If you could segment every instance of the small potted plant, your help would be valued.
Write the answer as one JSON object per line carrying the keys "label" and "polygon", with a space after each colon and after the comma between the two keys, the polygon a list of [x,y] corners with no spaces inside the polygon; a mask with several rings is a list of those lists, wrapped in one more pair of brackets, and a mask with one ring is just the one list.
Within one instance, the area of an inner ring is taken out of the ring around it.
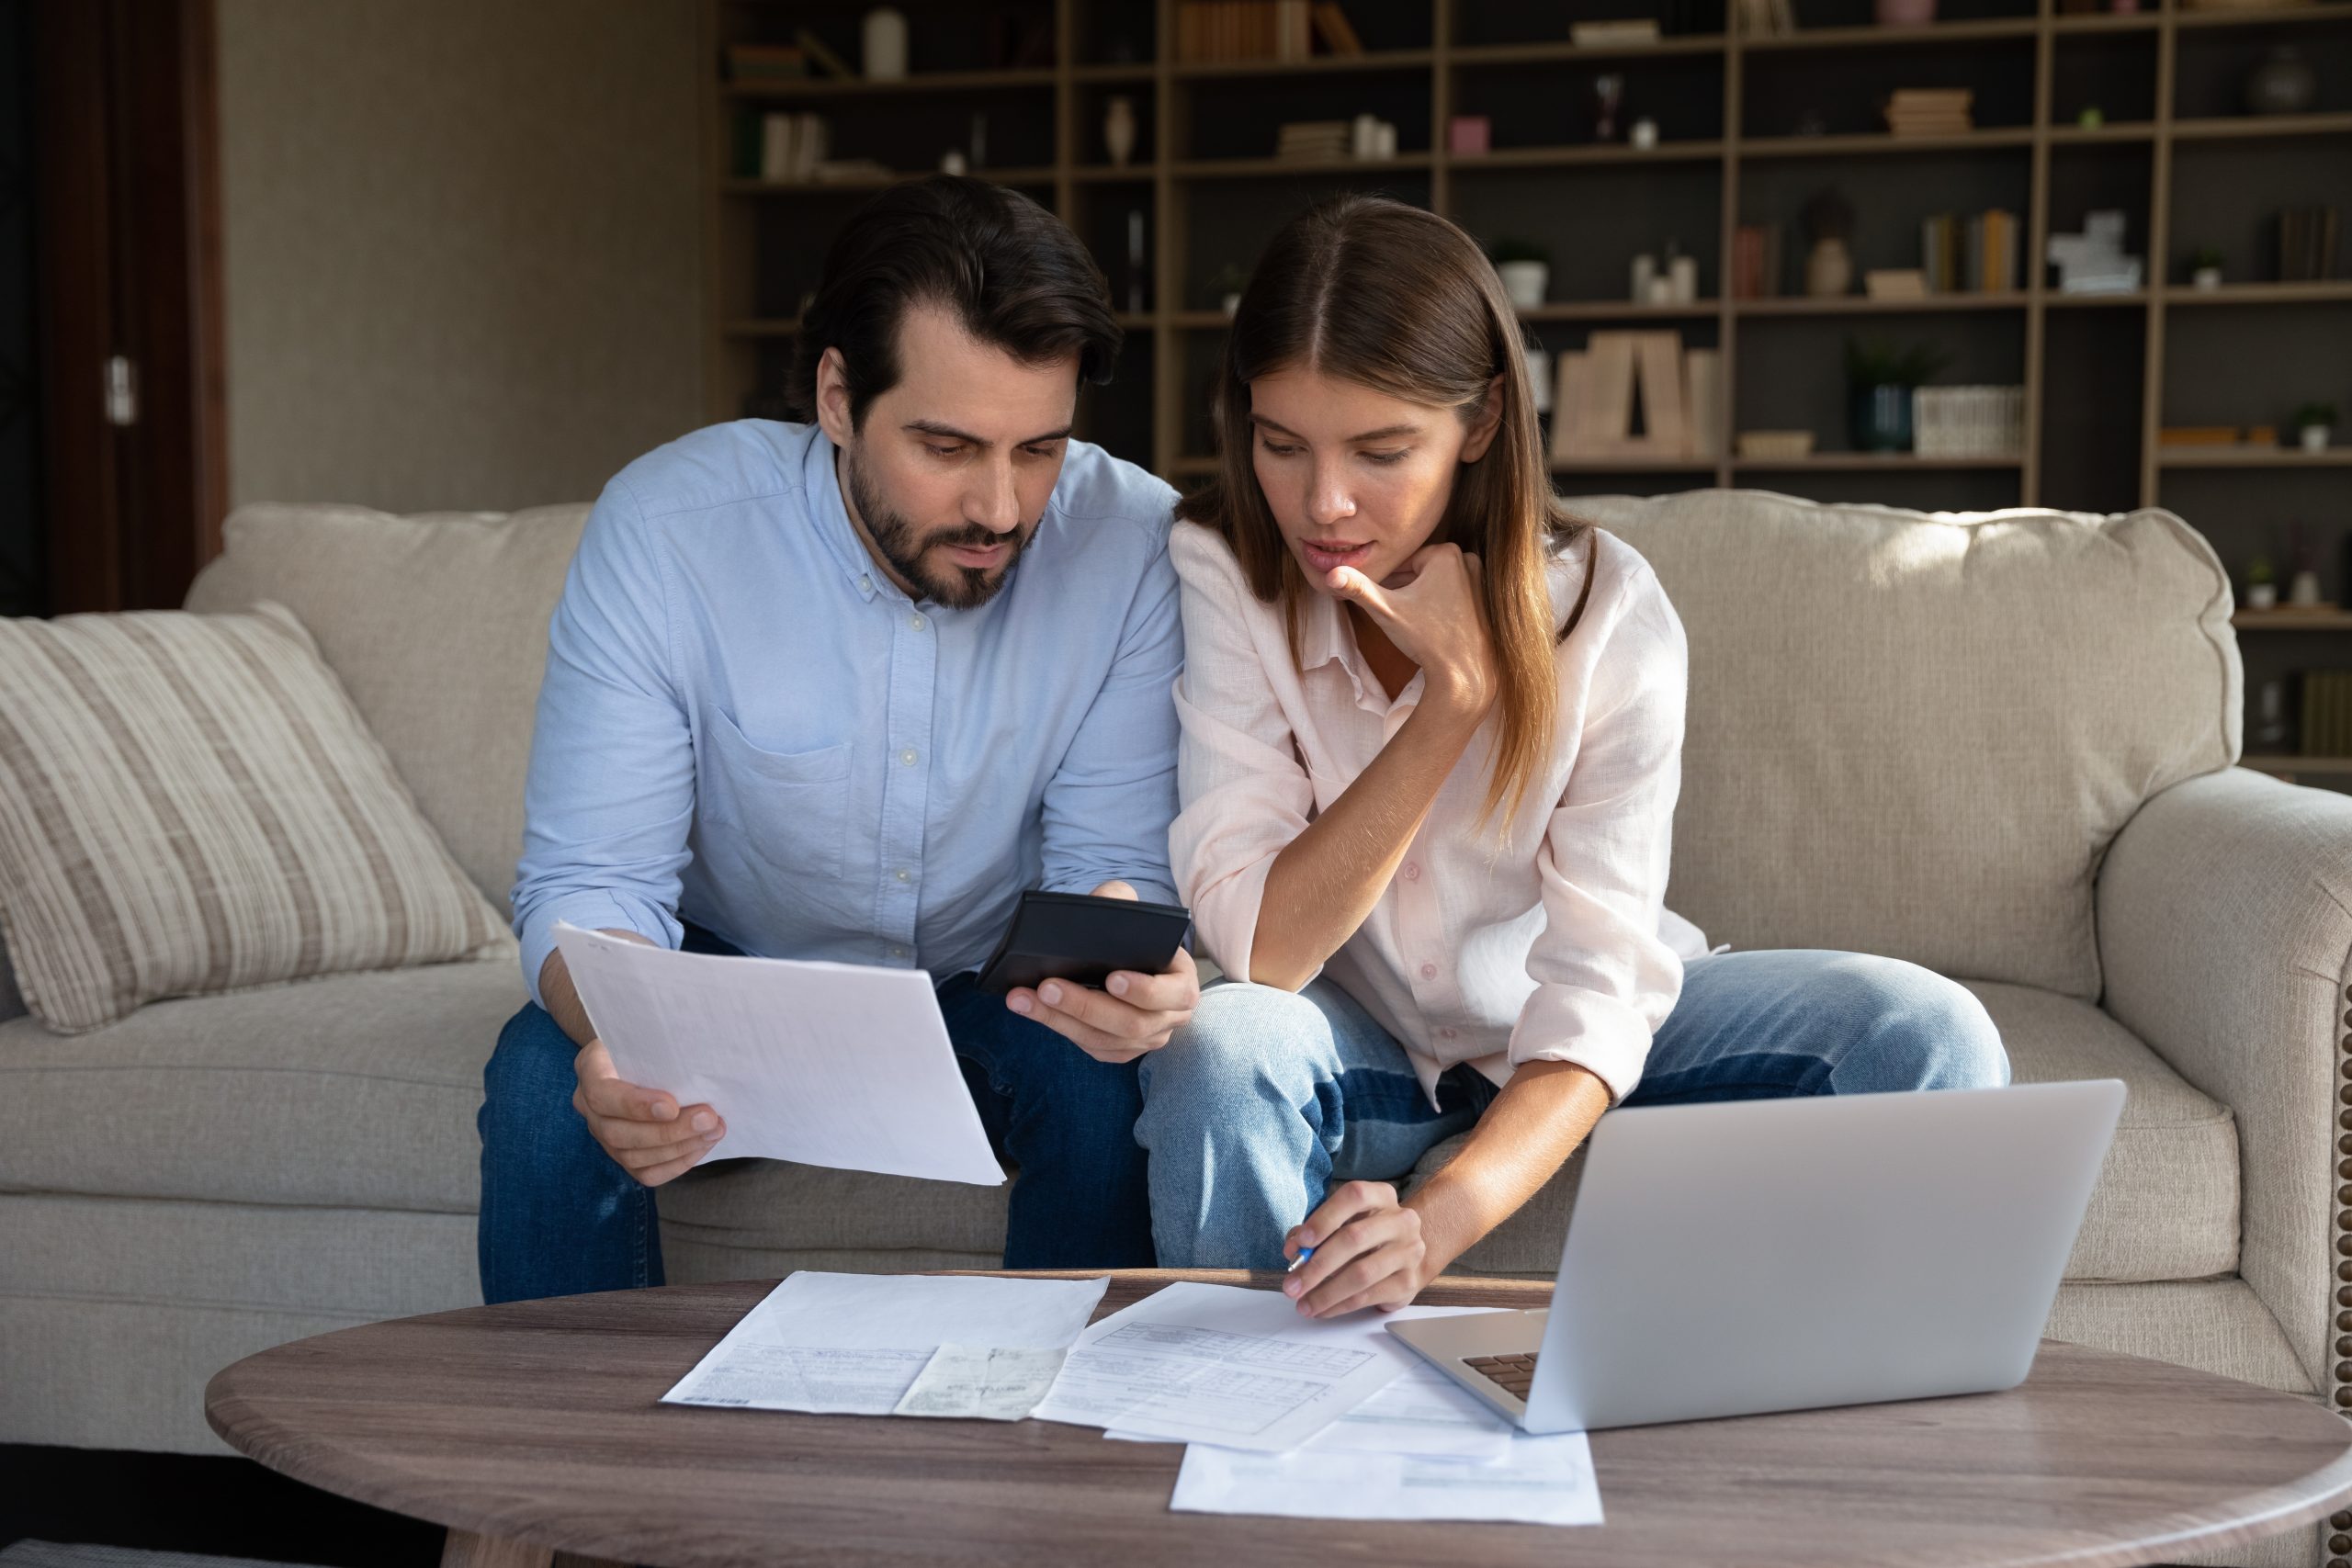
{"label": "small potted plant", "polygon": [[1548,288],[1549,270],[1549,252],[1543,245],[1523,238],[1507,237],[1494,241],[1489,253],[1510,302],[1519,310],[1533,310],[1544,305]]}
{"label": "small potted plant", "polygon": [[2246,570],[2245,607],[2251,610],[2268,610],[2276,607],[2278,595],[2275,568],[2267,555],[2257,555],[2249,561]]}
{"label": "small potted plant", "polygon": [[2303,404],[2295,411],[2291,423],[2298,431],[2301,446],[2305,452],[2324,452],[2330,445],[2336,412],[2335,405],[2325,401],[2313,401]]}
{"label": "small potted plant", "polygon": [[1238,265],[1227,263],[1216,270],[1208,279],[1207,291],[1227,318],[1235,315],[1249,280],[1248,274]]}
{"label": "small potted plant", "polygon": [[2223,254],[2216,246],[2200,246],[2192,251],[2189,262],[2192,287],[2201,290],[2218,289],[2222,281]]}
{"label": "small potted plant", "polygon": [[1913,449],[1913,391],[1948,366],[1951,355],[1935,345],[1920,342],[1903,348],[1885,338],[1849,338],[1846,349],[1846,367],[1849,383],[1850,435],[1855,450],[1865,452],[1907,452]]}

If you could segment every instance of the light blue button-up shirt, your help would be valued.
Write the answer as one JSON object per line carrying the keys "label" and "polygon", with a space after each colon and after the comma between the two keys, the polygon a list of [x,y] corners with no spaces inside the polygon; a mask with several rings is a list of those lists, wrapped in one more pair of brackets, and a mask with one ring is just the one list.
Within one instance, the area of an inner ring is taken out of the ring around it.
{"label": "light blue button-up shirt", "polygon": [[1124,878],[1147,898],[1173,900],[1166,833],[1176,808],[1174,679],[1183,661],[1177,581],[1167,553],[1174,491],[1144,471],[1073,440],[1034,543],[989,604],[965,611],[908,599],[874,564],[848,521],[835,473],[833,446],[818,427],[744,420],[701,430],[639,459],[611,481],[591,514],[553,618],[528,774],[525,844],[513,904],[526,981],[535,996],[556,922],[629,930],[675,948],[684,917],[753,954],[926,968],[941,979],[985,962],[1025,887],[1082,892]]}

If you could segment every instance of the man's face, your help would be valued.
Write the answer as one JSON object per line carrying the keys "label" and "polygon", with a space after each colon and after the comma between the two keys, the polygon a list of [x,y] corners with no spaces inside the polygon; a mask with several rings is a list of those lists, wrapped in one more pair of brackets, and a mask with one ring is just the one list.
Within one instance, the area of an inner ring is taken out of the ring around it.
{"label": "man's face", "polygon": [[950,608],[972,608],[997,593],[1015,559],[1033,539],[1064,459],[1077,395],[1076,357],[1032,365],[970,335],[946,310],[920,304],[907,310],[899,330],[899,382],[868,405],[861,429],[849,426],[847,392],[830,352],[819,378],[819,421],[842,455],[842,479],[850,513],[873,555],[902,590]]}

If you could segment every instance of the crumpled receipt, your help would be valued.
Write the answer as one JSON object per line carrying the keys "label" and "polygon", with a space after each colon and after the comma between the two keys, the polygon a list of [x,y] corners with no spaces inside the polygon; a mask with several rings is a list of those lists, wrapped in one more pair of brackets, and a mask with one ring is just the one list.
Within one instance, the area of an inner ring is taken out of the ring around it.
{"label": "crumpled receipt", "polygon": [[1028,1417],[1051,1390],[1068,1352],[1063,1348],[1013,1348],[941,1344],[895,1407],[893,1414],[902,1416],[1015,1421]]}

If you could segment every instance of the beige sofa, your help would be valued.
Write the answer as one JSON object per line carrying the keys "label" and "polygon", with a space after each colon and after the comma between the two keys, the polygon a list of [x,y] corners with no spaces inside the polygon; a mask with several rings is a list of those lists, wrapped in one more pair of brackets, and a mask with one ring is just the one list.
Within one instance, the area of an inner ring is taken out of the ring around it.
{"label": "beige sofa", "polygon": [[[2226,581],[2204,542],[2168,514],[1939,516],[1800,502],[1759,491],[1588,503],[1654,561],[1690,628],[1693,694],[1672,902],[1724,942],[1885,951],[1968,980],[2003,1028],[2020,1080],[2115,1075],[2131,1086],[2123,1123],[2051,1324],[2053,1335],[2193,1364],[2345,1405],[2352,1361],[2339,1361],[2336,1253],[2352,1254],[2334,1145],[2352,1011],[2352,800],[2234,770],[2240,692]],[[210,1371],[262,1347],[353,1323],[474,1303],[480,1069],[523,990],[511,948],[472,962],[158,1004],[94,1035],[56,1038],[0,995],[0,1441],[217,1452],[198,1402]],[[240,511],[189,604],[209,610],[273,597],[300,614],[465,870],[503,909],[520,837],[520,790],[547,620],[586,509],[399,519],[353,508],[258,506]],[[1001,1234],[1003,1192],[788,1167],[724,1166],[664,1190],[664,1242],[673,1280],[775,1276],[799,1266],[887,1269],[992,1264]],[[1573,1170],[1467,1260],[1495,1272],[1545,1273],[1556,1255]],[[2312,1562],[2324,1541],[2304,1530],[2247,1560]]]}

